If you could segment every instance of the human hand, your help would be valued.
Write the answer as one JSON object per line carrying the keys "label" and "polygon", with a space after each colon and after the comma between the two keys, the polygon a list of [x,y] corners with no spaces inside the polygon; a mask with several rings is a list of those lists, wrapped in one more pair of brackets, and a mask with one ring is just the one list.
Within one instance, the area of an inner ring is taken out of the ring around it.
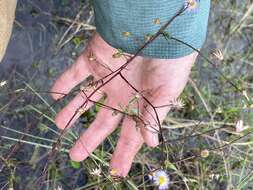
{"label": "human hand", "polygon": [[[104,103],[108,107],[115,108],[119,110],[131,108],[140,111],[139,115],[145,123],[140,129],[136,127],[136,122],[130,117],[125,117],[123,122],[119,140],[111,160],[110,167],[115,172],[114,175],[122,176],[126,176],[131,166],[133,159],[141,147],[144,141],[151,146],[155,146],[159,144],[158,137],[158,125],[155,117],[156,113],[160,121],[164,119],[170,107],[166,105],[178,97],[186,84],[191,67],[196,58],[197,54],[192,54],[183,58],[166,60],[158,59],[149,59],[138,56],[124,69],[121,72],[122,76],[118,75],[93,94],[94,89],[88,89],[85,93],[81,92],[65,107],[58,113],[55,119],[56,125],[61,129],[71,126],[78,118],[82,114],[78,111],[85,101],[88,103],[81,109],[87,110],[105,94],[107,97]],[[92,39],[84,52],[71,67],[64,72],[56,81],[50,91],[68,94],[72,88],[79,84],[90,75],[94,76],[96,81],[116,70],[126,62],[126,56],[121,56],[114,59],[112,55],[118,51],[108,45],[97,33]],[[111,109],[102,107],[95,120],[85,132],[80,137],[70,151],[70,156],[72,160],[81,161],[87,158],[96,148],[118,125],[124,114],[119,113],[115,115]],[[52,94],[53,99],[58,99],[62,97],[60,94]],[[140,97],[138,101],[132,101],[137,95]],[[155,106],[157,111],[155,112],[149,103]],[[92,94],[90,101],[85,100]],[[129,86],[130,83],[138,92]]]}

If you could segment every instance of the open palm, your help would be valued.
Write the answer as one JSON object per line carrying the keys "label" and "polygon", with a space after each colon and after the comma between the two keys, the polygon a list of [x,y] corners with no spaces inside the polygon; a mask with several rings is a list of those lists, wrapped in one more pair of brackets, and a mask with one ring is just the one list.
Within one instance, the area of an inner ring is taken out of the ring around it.
{"label": "open palm", "polygon": [[[169,103],[178,97],[186,85],[191,68],[198,54],[194,53],[191,55],[177,59],[151,59],[138,56],[125,68],[116,76],[94,93],[94,89],[90,88],[82,91],[65,107],[58,113],[55,119],[56,125],[61,129],[71,126],[79,118],[83,111],[87,110],[96,102],[106,95],[105,105],[100,110],[95,119],[90,126],[79,138],[70,152],[70,158],[76,161],[81,161],[87,158],[108,135],[113,132],[125,115],[122,125],[120,137],[110,163],[110,167],[116,171],[113,175],[126,176],[130,169],[134,158],[144,142],[152,147],[159,145],[158,136],[159,124],[157,116],[161,122],[165,117],[170,108]],[[77,85],[91,75],[97,80],[104,78],[103,83],[108,79],[104,77],[121,67],[126,61],[129,55],[113,56],[119,51],[109,45],[96,33],[82,55],[78,58],[76,62],[59,77],[54,84],[51,91],[67,94]],[[141,118],[141,122],[137,122],[130,116],[135,114]],[[63,96],[51,93],[54,99],[58,99]],[[115,115],[115,109],[120,111]],[[122,114],[124,112],[129,114]]]}

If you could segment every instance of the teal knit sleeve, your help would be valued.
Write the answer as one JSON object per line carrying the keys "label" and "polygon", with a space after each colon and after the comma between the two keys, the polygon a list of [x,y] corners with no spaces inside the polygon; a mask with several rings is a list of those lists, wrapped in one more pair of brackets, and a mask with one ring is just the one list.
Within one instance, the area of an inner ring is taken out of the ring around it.
{"label": "teal knit sleeve", "polygon": [[[148,37],[156,33],[162,25],[172,18],[185,4],[185,0],[106,0],[93,0],[93,4],[95,15],[95,24],[98,32],[106,42],[115,48],[121,49],[125,52],[133,54],[144,44]],[[166,30],[171,36],[189,44],[198,49],[201,48],[206,38],[207,27],[210,5],[210,0],[196,0],[198,4],[195,10],[187,10],[173,21]],[[169,59],[185,56],[191,54],[194,50],[181,43],[171,39],[168,42],[162,35],[145,48],[142,53],[142,56],[147,57]]]}

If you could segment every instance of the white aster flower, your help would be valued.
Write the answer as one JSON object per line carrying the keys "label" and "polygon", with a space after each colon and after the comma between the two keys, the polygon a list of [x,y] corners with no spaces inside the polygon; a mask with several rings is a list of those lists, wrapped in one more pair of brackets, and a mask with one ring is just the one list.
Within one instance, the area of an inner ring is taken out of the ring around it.
{"label": "white aster flower", "polygon": [[211,52],[212,57],[220,61],[223,61],[224,59],[224,57],[222,51],[219,49],[212,49]]}
{"label": "white aster flower", "polygon": [[57,186],[55,190],[62,190],[64,189],[60,186]]}
{"label": "white aster flower", "polygon": [[248,127],[246,124],[245,126],[243,120],[238,120],[236,123],[235,128],[236,126],[236,132],[240,133],[241,132],[247,129]]}
{"label": "white aster flower", "polygon": [[7,83],[7,81],[0,81],[0,87],[2,87],[6,85]]}
{"label": "white aster flower", "polygon": [[178,98],[179,99],[175,99],[170,102],[171,106],[176,109],[182,109],[185,105],[184,101],[182,99]]}
{"label": "white aster flower", "polygon": [[152,173],[151,179],[152,177],[152,180],[157,187],[158,185],[158,189],[161,190],[167,190],[169,188],[169,184],[170,180],[169,177],[166,172],[162,170],[157,170],[159,171],[154,171],[156,172]]}
{"label": "white aster flower", "polygon": [[81,115],[85,113],[86,111],[86,109],[81,107],[82,108],[80,108],[76,111]]}
{"label": "white aster flower", "polygon": [[207,158],[209,155],[209,150],[205,149],[206,150],[202,150],[200,154],[202,158]]}
{"label": "white aster flower", "polygon": [[94,169],[92,169],[92,171],[90,173],[91,175],[100,177],[102,172],[102,170],[100,166],[98,168]]}
{"label": "white aster flower", "polygon": [[185,8],[189,11],[197,11],[199,7],[200,1],[201,0],[185,0]]}

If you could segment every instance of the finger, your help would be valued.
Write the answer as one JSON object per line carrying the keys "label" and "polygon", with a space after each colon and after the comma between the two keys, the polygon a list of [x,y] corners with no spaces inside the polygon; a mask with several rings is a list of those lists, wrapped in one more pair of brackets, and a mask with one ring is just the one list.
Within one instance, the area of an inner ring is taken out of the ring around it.
{"label": "finger", "polygon": [[74,87],[87,78],[91,73],[89,69],[88,63],[88,59],[85,53],[83,53],[77,60],[74,64],[70,65],[72,66],[66,70],[55,82],[52,88],[51,89],[51,94],[54,100],[59,99],[63,97],[64,95],[61,94],[68,94],[73,87]]}
{"label": "finger", "polygon": [[104,140],[108,135],[112,133],[117,126],[121,118],[121,114],[114,115],[113,117],[112,113],[112,111],[105,108],[102,108],[98,114],[95,120],[90,126],[80,137],[70,151],[70,156],[72,160],[77,161],[81,161],[87,158],[96,148],[100,143],[104,141]]}
{"label": "finger", "polygon": [[[88,101],[87,102],[87,98],[83,92],[78,93],[76,96],[73,100],[69,102],[67,106],[66,106],[57,114],[55,118],[55,122],[58,128],[63,129],[67,128],[73,125],[75,121],[79,118],[82,113],[86,111],[95,104],[92,103],[95,102],[99,101],[102,97],[103,95],[100,93],[95,93],[90,99],[94,102]],[[85,103],[85,104],[82,108],[81,106]],[[86,100],[86,104],[85,102]]]}
{"label": "finger", "polygon": [[128,173],[130,169],[135,156],[141,147],[143,143],[143,139],[141,134],[139,128],[136,127],[136,123],[132,120],[130,118],[126,118],[123,123],[122,129],[121,130],[121,134],[115,150],[112,157],[110,165],[111,170],[111,175],[114,175],[123,177],[127,176]]}
{"label": "finger", "polygon": [[159,145],[159,133],[161,132],[160,129],[159,124],[161,127],[162,122],[165,118],[169,110],[169,107],[156,108],[154,112],[154,109],[149,105],[143,108],[143,118],[146,124],[146,125],[141,127],[141,133],[144,139],[145,143],[149,146],[154,147],[158,145]]}

